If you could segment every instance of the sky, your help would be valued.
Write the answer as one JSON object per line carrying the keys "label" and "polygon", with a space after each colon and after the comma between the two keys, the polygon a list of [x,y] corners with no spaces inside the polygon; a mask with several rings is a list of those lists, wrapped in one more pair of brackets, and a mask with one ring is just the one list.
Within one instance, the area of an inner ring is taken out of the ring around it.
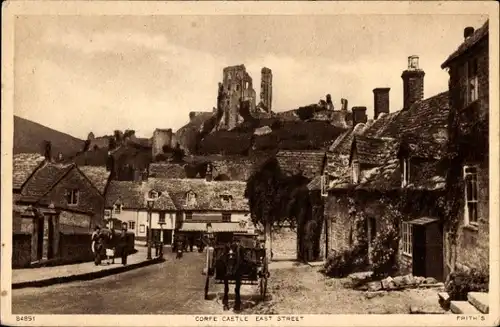
{"label": "sky", "polygon": [[424,96],[429,97],[448,89],[448,75],[439,65],[463,42],[463,30],[467,25],[478,29],[488,17],[477,15],[414,15],[234,16],[47,16],[18,16],[15,27],[14,98],[14,114],[83,139],[92,131],[96,136],[110,134],[116,129],[134,129],[139,137],[150,137],[155,128],[171,128],[175,131],[188,122],[190,111],[211,111],[216,104],[218,82],[222,80],[222,68],[243,63],[252,77],[257,96],[260,92],[260,69],[267,66],[273,70],[273,111],[282,111],[317,102],[330,93],[336,109],[340,109],[340,98],[347,98],[350,106],[367,106],[369,118],[373,118],[373,88],[390,87],[390,111],[401,110],[403,90],[401,74],[407,67],[408,55],[420,56],[420,67],[425,71]]}

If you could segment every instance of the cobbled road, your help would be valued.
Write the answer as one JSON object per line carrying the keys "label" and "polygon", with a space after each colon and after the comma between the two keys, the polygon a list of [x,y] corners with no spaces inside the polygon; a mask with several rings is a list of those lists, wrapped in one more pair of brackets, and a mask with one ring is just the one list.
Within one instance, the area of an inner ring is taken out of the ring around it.
{"label": "cobbled road", "polygon": [[185,253],[182,259],[177,260],[169,248],[165,253],[166,262],[91,281],[69,283],[40,288],[32,288],[13,290],[12,301],[12,308],[13,314],[203,314],[216,313],[220,310],[215,300],[207,301],[203,300],[205,276],[201,273],[205,263],[205,254],[194,252]]}

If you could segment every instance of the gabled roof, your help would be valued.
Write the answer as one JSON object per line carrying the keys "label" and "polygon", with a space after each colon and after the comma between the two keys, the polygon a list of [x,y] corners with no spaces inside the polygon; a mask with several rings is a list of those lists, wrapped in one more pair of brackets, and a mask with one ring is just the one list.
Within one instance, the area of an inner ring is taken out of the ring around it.
{"label": "gabled roof", "polygon": [[75,164],[62,164],[46,163],[44,166],[39,168],[28,180],[23,188],[21,192],[22,195],[28,197],[41,197],[51,190],[63,176],[67,174],[71,169],[75,168]]}
{"label": "gabled roof", "polygon": [[90,181],[99,192],[103,195],[105,191],[111,172],[106,169],[106,167],[98,166],[77,166],[80,170]]}
{"label": "gabled roof", "polygon": [[176,211],[177,209],[167,190],[159,185],[146,182],[124,181],[111,181],[107,191],[105,205],[107,208],[111,208],[114,204],[118,202],[122,205],[124,209],[147,210],[147,203],[146,199],[149,191],[154,190],[162,193],[155,202],[154,206],[154,210]]}
{"label": "gabled roof", "polygon": [[316,176],[321,174],[322,172],[325,159],[325,151],[303,151],[281,150],[276,154],[276,158],[281,168],[285,173],[296,174],[302,172],[303,176],[309,179],[313,179]]}
{"label": "gabled roof", "polygon": [[[165,188],[171,197],[178,210],[218,211],[248,211],[249,209],[247,200],[244,196],[246,186],[246,182],[236,181],[214,181],[208,182],[203,179],[152,179],[148,180],[148,184],[153,185],[157,188]],[[196,202],[193,204],[186,204],[186,193],[191,190],[196,194]],[[230,207],[224,204],[220,196],[225,194],[230,194],[232,198]]]}
{"label": "gabled roof", "polygon": [[448,92],[444,92],[415,103],[407,110],[403,110],[383,115],[376,120],[365,124],[360,124],[353,130],[348,131],[341,135],[332,145],[327,154],[327,166],[325,170],[330,176],[330,189],[334,188],[341,189],[349,186],[351,182],[350,159],[347,149],[350,149],[355,139],[357,149],[360,153],[361,159],[366,163],[379,166],[365,172],[372,175],[365,186],[371,188],[380,187],[386,189],[385,183],[392,185],[390,181],[379,183],[378,177],[385,178],[393,173],[397,174],[398,184],[400,184],[400,173],[397,161],[397,150],[403,145],[408,151],[407,156],[438,160],[445,154],[448,137],[447,133],[449,106]]}
{"label": "gabled roof", "polygon": [[[354,137],[353,146],[353,150],[356,150],[357,158],[360,164],[379,165],[385,161],[389,158],[395,156],[399,143],[397,140],[390,138],[375,138],[358,135]],[[351,154],[350,163],[352,160],[352,152]]]}
{"label": "gabled roof", "polygon": [[37,168],[41,166],[45,159],[45,157],[39,154],[33,153],[21,153],[13,155],[13,189],[20,189]]}
{"label": "gabled roof", "polygon": [[458,49],[449,56],[441,66],[443,69],[449,66],[450,63],[468,51],[485,38],[487,38],[489,33],[489,19],[483,25],[483,26],[478,29],[458,47]]}

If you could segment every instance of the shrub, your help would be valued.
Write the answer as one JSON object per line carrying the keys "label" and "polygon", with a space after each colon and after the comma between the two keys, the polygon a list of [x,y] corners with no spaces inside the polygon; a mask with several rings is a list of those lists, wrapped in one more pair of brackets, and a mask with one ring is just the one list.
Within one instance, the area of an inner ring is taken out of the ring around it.
{"label": "shrub", "polygon": [[389,225],[380,232],[375,238],[373,247],[371,252],[373,273],[374,277],[386,277],[398,271],[398,255],[399,234],[394,225]]}
{"label": "shrub", "polygon": [[313,118],[317,106],[315,105],[309,105],[311,106],[302,107],[298,108],[296,112],[300,119],[303,120],[307,120]]}
{"label": "shrub", "polygon": [[446,286],[446,290],[450,296],[450,300],[457,301],[466,301],[468,292],[488,292],[489,288],[489,276],[487,272],[483,272],[475,269],[471,269],[470,271],[466,272],[465,271],[453,272],[450,276],[448,284]]}
{"label": "shrub", "polygon": [[328,257],[324,267],[324,272],[327,276],[332,277],[341,278],[346,276],[352,273],[361,271],[365,269],[367,264],[366,259],[366,249],[362,246],[357,245],[350,249],[348,249],[334,253],[332,256]]}

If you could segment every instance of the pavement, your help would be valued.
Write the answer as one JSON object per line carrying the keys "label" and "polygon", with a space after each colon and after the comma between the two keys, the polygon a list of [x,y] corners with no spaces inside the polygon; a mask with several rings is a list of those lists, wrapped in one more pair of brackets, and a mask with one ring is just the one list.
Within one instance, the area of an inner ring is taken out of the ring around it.
{"label": "pavement", "polygon": [[97,267],[93,262],[88,262],[76,264],[48,267],[17,269],[12,269],[12,288],[16,289],[28,287],[39,287],[80,280],[87,280],[104,277],[109,275],[123,272],[157,263],[162,260],[158,259],[147,260],[147,249],[144,247],[136,247],[137,252],[127,257],[127,265],[121,265],[121,258],[116,258],[114,264],[109,264],[103,263]]}

